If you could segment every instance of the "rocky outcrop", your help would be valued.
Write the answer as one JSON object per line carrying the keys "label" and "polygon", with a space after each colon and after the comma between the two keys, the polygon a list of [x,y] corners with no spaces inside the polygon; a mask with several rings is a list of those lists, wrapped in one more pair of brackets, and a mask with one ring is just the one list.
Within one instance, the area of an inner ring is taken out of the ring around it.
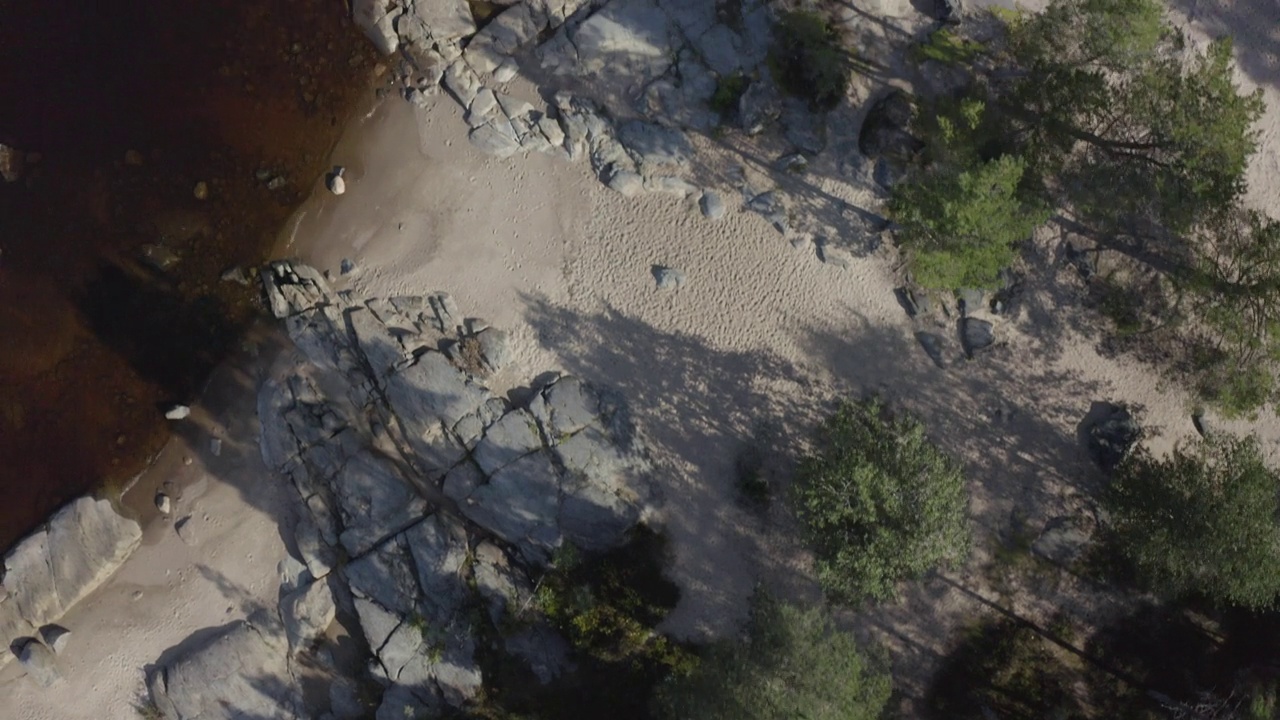
{"label": "rocky outcrop", "polygon": [[237,621],[192,639],[186,647],[180,647],[161,660],[148,676],[147,685],[152,703],[165,717],[175,720],[210,720],[214,718],[260,718],[264,720],[293,720],[306,717],[297,686],[290,682],[284,629],[265,616],[254,621]]}
{"label": "rocky outcrop", "polygon": [[[14,546],[3,558],[3,581],[0,585],[0,633],[9,642],[35,635],[40,627],[55,621],[108,578],[140,544],[141,529],[138,523],[119,514],[108,500],[82,497],[67,505],[50,518],[46,525]],[[6,654],[0,658],[0,666],[12,659]]]}
{"label": "rocky outcrop", "polygon": [[[284,566],[280,605],[271,623],[232,626],[217,640],[165,663],[150,685],[158,706],[171,718],[239,717],[211,709],[214,695],[228,708],[245,706],[239,680],[199,694],[197,681],[221,667],[295,690],[287,659],[315,645],[338,615],[338,596],[349,598],[353,627],[372,649],[371,678],[383,688],[377,717],[401,717],[459,707],[478,693],[484,678],[477,653],[483,638],[499,637],[510,655],[525,662],[536,676],[550,682],[567,663],[567,643],[531,609],[532,578],[566,542],[587,553],[619,546],[642,516],[648,484],[643,448],[618,398],[575,377],[562,377],[532,389],[518,405],[490,392],[479,377],[508,361],[505,333],[463,316],[446,294],[361,301],[331,291],[322,275],[305,266],[277,262],[261,274],[269,304],[307,360],[292,376],[264,384],[259,397],[263,459],[293,484],[305,511],[294,532],[300,557]],[[481,351],[480,363],[458,348],[474,339]],[[261,716],[293,718],[291,706]],[[244,654],[273,653],[273,660],[244,658]],[[316,714],[336,709],[306,708]]]}

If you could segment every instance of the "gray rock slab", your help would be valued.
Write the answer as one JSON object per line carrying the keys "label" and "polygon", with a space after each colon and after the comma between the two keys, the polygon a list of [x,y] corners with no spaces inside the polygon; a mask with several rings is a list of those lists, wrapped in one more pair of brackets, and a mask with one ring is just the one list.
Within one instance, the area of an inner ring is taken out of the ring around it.
{"label": "gray rock slab", "polygon": [[[706,63],[714,72],[726,77],[742,70],[742,54],[740,50],[741,40],[737,33],[724,24],[716,24],[699,37],[695,43]],[[700,3],[688,3],[695,6]]]}
{"label": "gray rock slab", "polygon": [[535,418],[526,410],[515,410],[508,413],[488,428],[483,438],[475,447],[472,458],[486,475],[491,475],[512,462],[542,447],[542,441]]}
{"label": "gray rock slab", "polygon": [[507,131],[511,124],[507,123],[506,128],[493,122],[489,122],[472,129],[468,135],[468,139],[475,147],[483,152],[501,158],[508,157],[519,151],[521,146],[513,131]]}
{"label": "gray rock slab", "polygon": [[529,579],[513,565],[505,552],[494,543],[483,540],[476,548],[475,555],[474,575],[476,589],[487,604],[491,621],[500,628],[506,615],[517,615],[529,602],[532,595],[532,589]]}
{"label": "gray rock slab", "polygon": [[667,165],[686,166],[694,151],[692,145],[685,134],[681,130],[639,120],[633,120],[622,124],[618,130],[618,136],[622,143],[644,167],[653,167]]}
{"label": "gray rock slab", "polygon": [[343,469],[333,479],[332,486],[345,520],[345,528],[341,536],[342,545],[353,555],[359,555],[418,520],[425,511],[425,503],[398,474],[394,465],[364,450],[348,460]]}
{"label": "gray rock slab", "polygon": [[443,421],[445,425],[451,427],[468,414],[475,412],[489,397],[485,389],[470,382],[464,373],[452,365],[441,352],[425,352],[414,364],[395,374],[388,381],[388,395],[393,411],[411,434],[422,434],[428,426]]}
{"label": "gray rock slab", "polygon": [[395,52],[399,44],[399,38],[395,30],[395,21],[401,12],[400,8],[383,0],[353,0],[351,7],[354,21],[379,52],[385,55]]}
{"label": "gray rock slab", "polygon": [[508,542],[518,545],[525,552],[535,557],[543,556],[559,544],[560,534],[557,525],[559,507],[560,479],[548,455],[541,451],[527,455],[505,467],[492,476],[487,483],[475,489],[465,502],[460,503],[460,510],[470,519]]}
{"label": "gray rock slab", "polygon": [[289,674],[286,643],[278,630],[242,621],[236,621],[212,633],[193,637],[189,647],[180,646],[171,651],[174,657],[166,659],[148,676],[148,688],[152,699],[165,716],[174,720],[239,720],[249,717],[264,720],[293,720],[299,717],[300,698],[298,688]]}
{"label": "gray rock slab", "polygon": [[594,388],[577,377],[567,376],[559,379],[542,390],[529,408],[543,426],[550,440],[554,444],[583,429],[597,418],[601,411],[601,399]]}
{"label": "gray rock slab", "polygon": [[443,490],[445,495],[456,502],[461,502],[467,498],[486,481],[486,477],[475,464],[469,461],[465,461],[452,468],[445,477],[443,483]]}
{"label": "gray rock slab", "polygon": [[[406,618],[417,611],[420,591],[414,572],[413,564],[400,536],[347,564],[344,572],[350,588],[356,596],[372,600],[383,608],[401,618]],[[368,635],[371,644],[375,643],[374,635]]]}
{"label": "gray rock slab", "polygon": [[280,612],[290,647],[296,651],[304,650],[320,639],[336,617],[336,607],[333,596],[325,580],[318,580],[310,583],[284,596],[280,602]]}
{"label": "gray rock slab", "polygon": [[511,349],[510,336],[506,331],[495,328],[487,328],[478,334],[482,356],[486,365],[493,371],[499,371],[510,362],[512,353]]}
{"label": "gray rock slab", "polygon": [[393,684],[384,693],[374,720],[432,720],[439,717],[440,701],[437,691],[431,687],[412,688],[402,684]]}
{"label": "gray rock slab", "polygon": [[468,534],[460,521],[449,515],[435,513],[405,532],[404,536],[414,563],[418,583],[422,591],[427,621],[441,624],[450,622],[458,615],[467,596],[467,584],[466,569],[468,565],[469,545]]}
{"label": "gray rock slab", "polygon": [[417,17],[428,30],[432,40],[442,41],[465,37],[476,33],[476,25],[467,0],[413,0],[410,6]]}
{"label": "gray rock slab", "polygon": [[585,20],[571,35],[572,44],[577,52],[576,70],[579,74],[625,80],[630,84],[640,87],[667,71],[672,61],[674,42],[668,17],[653,0],[614,0]]}
{"label": "gray rock slab", "polygon": [[1090,541],[1092,522],[1072,516],[1061,516],[1049,521],[1040,535],[1032,544],[1032,552],[1049,561],[1065,567],[1071,566],[1082,556]]}

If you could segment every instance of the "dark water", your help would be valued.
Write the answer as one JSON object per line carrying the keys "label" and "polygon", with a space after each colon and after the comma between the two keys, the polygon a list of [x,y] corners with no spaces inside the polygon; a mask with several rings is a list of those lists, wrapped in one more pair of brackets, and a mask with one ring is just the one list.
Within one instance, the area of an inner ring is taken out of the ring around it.
{"label": "dark water", "polygon": [[[315,181],[346,117],[367,97],[378,58],[349,21],[343,0],[0,0],[0,142],[23,151],[27,165],[19,182],[0,182],[0,548],[6,547],[68,499],[104,483],[120,483],[140,471],[168,437],[162,412],[167,403],[190,401],[260,308],[253,288],[219,280],[224,269],[261,263],[278,229]],[[196,183],[205,183],[207,198],[196,199]]]}

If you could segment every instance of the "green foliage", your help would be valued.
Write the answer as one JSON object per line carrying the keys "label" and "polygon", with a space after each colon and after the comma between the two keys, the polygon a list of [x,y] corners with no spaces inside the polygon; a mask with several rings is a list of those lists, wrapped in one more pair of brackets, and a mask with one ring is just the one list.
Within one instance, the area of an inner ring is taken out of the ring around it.
{"label": "green foliage", "polygon": [[783,13],[776,23],[774,44],[770,54],[770,64],[780,86],[790,94],[806,99],[814,109],[831,109],[845,96],[850,80],[852,63],[848,53],[841,45],[834,29],[825,17],[817,12],[795,10]]}
{"label": "green foliage", "polygon": [[857,403],[845,403],[824,426],[819,451],[803,460],[795,483],[795,502],[809,543],[815,552],[818,575],[823,587],[837,601],[891,598],[899,581],[920,576],[939,566],[965,558],[969,547],[966,492],[959,466],[929,442],[920,423],[909,417],[892,418],[876,399]]}
{"label": "green foliage", "polygon": [[938,717],[959,720],[984,720],[990,716],[1010,720],[1039,720],[1046,718],[1069,720],[1086,717],[1072,689],[1080,672],[1075,660],[1028,625],[1005,620],[977,626],[950,656],[936,677],[927,700]]}
{"label": "green foliage", "polygon": [[655,702],[656,716],[670,720],[777,720],[783,718],[804,718],[808,720],[873,720],[879,717],[891,693],[891,678],[864,657],[850,635],[835,630],[825,609],[803,609],[779,603],[759,591],[754,597],[744,640],[723,642],[710,646],[695,671],[685,676],[675,676],[659,687]]}
{"label": "green foliage", "polygon": [[[557,553],[550,570],[539,582],[534,599],[539,609],[551,623],[565,634],[573,647],[600,662],[626,663],[638,669],[654,663],[675,670],[688,661],[684,651],[654,629],[665,616],[667,608],[660,598],[646,597],[643,588],[668,585],[660,576],[660,569],[632,562],[622,562],[627,556],[614,553],[591,562],[584,561],[580,552],[567,542]],[[646,542],[657,543],[656,538],[648,538]]]}
{"label": "green foliage", "polygon": [[1041,172],[1058,175],[1065,202],[1082,215],[1110,229],[1139,218],[1177,232],[1184,232],[1206,213],[1236,202],[1242,192],[1246,162],[1257,146],[1252,126],[1264,110],[1260,92],[1242,96],[1232,77],[1230,40],[1218,41],[1186,62],[1185,44],[1178,31],[1162,19],[1162,6],[1155,0],[1056,0],[1044,11],[1010,28],[1010,60],[1026,73],[1000,100],[1016,135],[1024,138],[1034,165]]}
{"label": "green foliage", "polygon": [[739,71],[727,76],[722,76],[717,79],[716,89],[709,102],[710,108],[724,118],[730,117],[737,112],[740,100],[750,83],[749,79]]}
{"label": "green foliage", "polygon": [[[478,655],[486,680],[483,695],[468,708],[467,717],[488,720],[562,720],[603,717],[613,720],[650,720],[646,703],[655,685],[671,674],[687,672],[695,661],[689,651],[655,629],[680,599],[677,587],[663,576],[666,549],[664,539],[641,525],[624,546],[603,554],[588,554],[567,543],[557,550],[527,605],[514,609],[511,625],[497,637],[492,629],[478,646]],[[515,660],[502,650],[502,638],[539,623],[547,623],[569,642],[571,669],[546,686],[539,682],[522,661]],[[636,702],[619,702],[620,698],[641,699]]]}
{"label": "green foliage", "polygon": [[1141,448],[1131,453],[1120,466],[1103,500],[1110,517],[1111,539],[1118,552],[1132,564],[1139,578],[1161,594],[1173,597],[1200,595],[1217,603],[1255,608],[1270,607],[1280,591],[1280,495],[1280,477],[1265,465],[1257,438],[1210,434],[1205,440],[1177,447],[1167,459],[1157,459]]}
{"label": "green foliage", "polygon": [[918,62],[935,61],[950,65],[964,65],[973,61],[983,50],[982,44],[962,36],[953,29],[945,27],[932,32],[924,43],[912,47],[913,58]]}
{"label": "green foliage", "polygon": [[1031,232],[1048,218],[1047,209],[1030,204],[1020,196],[1019,188],[1026,168],[1026,162],[1018,157],[1004,156],[994,160],[965,167],[934,167],[913,181],[896,185],[889,207],[892,217],[903,227],[900,236],[917,283],[931,289],[988,288],[998,286],[998,271],[1009,266],[1016,256],[1016,245],[1030,238]]}
{"label": "green foliage", "polygon": [[1204,227],[1192,237],[1195,255],[1190,267],[1180,278],[1192,316],[1191,339],[1192,366],[1201,398],[1215,405],[1229,416],[1249,415],[1277,396],[1276,364],[1280,361],[1280,223],[1255,212],[1220,213],[1214,223]]}

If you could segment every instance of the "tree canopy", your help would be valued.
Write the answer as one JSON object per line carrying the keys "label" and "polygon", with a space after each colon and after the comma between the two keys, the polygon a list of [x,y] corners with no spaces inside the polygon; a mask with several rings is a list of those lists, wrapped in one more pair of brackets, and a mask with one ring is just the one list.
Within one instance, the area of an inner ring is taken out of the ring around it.
{"label": "tree canopy", "polygon": [[[968,82],[959,99],[943,98],[918,115],[916,131],[927,141],[921,160],[893,190],[888,211],[901,227],[899,238],[917,283],[937,290],[992,283],[996,270],[1015,261],[1017,247],[1039,225],[1055,215],[1094,238],[1102,246],[1156,271],[1174,296],[1151,307],[1169,306],[1178,313],[1157,323],[1169,348],[1151,355],[1173,357],[1171,372],[1190,371],[1201,398],[1231,413],[1249,413],[1275,397],[1275,367],[1280,340],[1280,297],[1270,291],[1275,270],[1273,221],[1241,209],[1247,167],[1258,146],[1257,122],[1265,108],[1260,90],[1245,93],[1234,79],[1233,48],[1227,37],[1197,48],[1166,20],[1159,0],[1053,0],[1042,13],[1002,13],[1007,28],[1002,41],[980,46],[949,38],[945,45],[965,52],[924,52],[921,57],[944,57],[966,69]],[[1148,285],[1112,288],[1111,299],[1143,297]],[[1130,317],[1132,312],[1108,313],[1109,317]]]}
{"label": "tree canopy", "polygon": [[1114,546],[1133,566],[1139,577],[1157,591],[1172,598],[1198,594],[1221,604],[1258,608],[1272,607],[1280,589],[1280,477],[1265,464],[1257,438],[1210,434],[1205,440],[1176,448],[1168,458],[1158,459],[1140,448],[1124,460],[1104,497]]}
{"label": "tree canopy", "polygon": [[910,417],[892,417],[879,401],[845,403],[824,426],[819,450],[802,461],[794,488],[797,511],[814,552],[819,580],[833,600],[850,602],[891,597],[899,580],[919,577],[938,566],[964,559],[969,547],[967,496],[960,467],[927,439],[922,424]]}
{"label": "tree canopy", "polygon": [[863,656],[851,636],[834,630],[827,612],[819,607],[804,609],[778,602],[758,591],[753,601],[744,639],[710,645],[697,669],[687,676],[674,676],[657,689],[655,704],[656,716],[670,720],[776,720],[780,718],[804,718],[808,720],[873,720],[879,717],[891,694],[891,677]]}

